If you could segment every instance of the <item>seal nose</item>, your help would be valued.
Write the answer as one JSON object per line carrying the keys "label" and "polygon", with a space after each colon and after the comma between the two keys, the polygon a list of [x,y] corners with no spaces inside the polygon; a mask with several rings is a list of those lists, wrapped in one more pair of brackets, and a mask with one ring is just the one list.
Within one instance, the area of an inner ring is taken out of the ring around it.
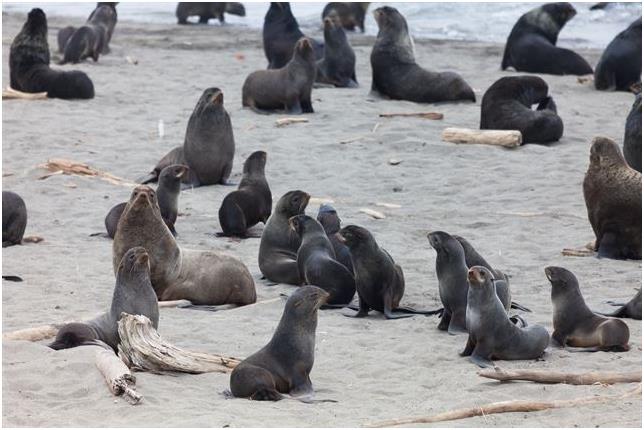
{"label": "seal nose", "polygon": [[145,264],[149,262],[149,256],[147,252],[143,251],[144,252],[141,252],[137,258],[137,263],[140,264]]}

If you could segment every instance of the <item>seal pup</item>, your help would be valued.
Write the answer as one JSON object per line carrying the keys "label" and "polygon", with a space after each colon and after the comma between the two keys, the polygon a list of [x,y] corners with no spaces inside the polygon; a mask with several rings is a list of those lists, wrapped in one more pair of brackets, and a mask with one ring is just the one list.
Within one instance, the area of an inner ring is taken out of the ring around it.
{"label": "seal pup", "polygon": [[137,246],[143,246],[150,256],[151,282],[159,300],[175,300],[186,299],[197,305],[210,305],[233,304],[241,306],[256,302],[256,293],[253,279],[245,265],[238,259],[229,255],[212,251],[199,251],[179,248],[172,234],[162,219],[155,191],[147,186],[136,186],[117,226],[113,244],[113,265],[115,272],[122,257],[128,249]]}
{"label": "seal pup", "polygon": [[642,314],[641,310],[642,304],[642,293],[640,289],[636,295],[627,303],[618,303],[611,301],[607,302],[613,306],[619,306],[619,309],[612,313],[603,313],[602,315],[615,317],[626,318],[630,318],[638,320],[642,320]]}
{"label": "seal pup", "polygon": [[502,71],[512,66],[518,72],[541,73],[559,75],[584,75],[593,73],[591,66],[579,55],[571,50],[555,46],[559,33],[566,23],[576,15],[576,10],[570,3],[564,2],[549,3],[533,9],[521,16],[512,29],[507,40],[501,66]]}
{"label": "seal pup", "polygon": [[306,284],[318,286],[330,294],[326,303],[332,305],[346,305],[352,301],[356,290],[355,281],[352,273],[335,259],[335,254],[332,246],[321,224],[317,220],[303,214],[289,218],[289,224],[292,230],[299,236],[301,243],[297,253],[297,261],[298,269]]}
{"label": "seal pup", "polygon": [[267,156],[265,151],[256,151],[249,156],[244,163],[242,180],[237,190],[230,193],[223,200],[219,210],[219,219],[223,232],[222,236],[234,236],[243,238],[247,237],[247,230],[261,221],[265,225],[271,215],[272,207],[272,195],[265,176],[265,167]]}
{"label": "seal pup", "polygon": [[55,339],[49,346],[56,350],[76,347],[77,346],[95,344],[97,340],[102,341],[117,351],[120,340],[118,332],[118,323],[122,312],[134,315],[143,315],[149,318],[154,328],[158,328],[159,315],[157,298],[150,280],[150,258],[144,247],[133,247],[124,254],[117,267],[116,274],[116,281],[110,310],[97,318],[83,323],[70,323],[63,326],[58,332]]}
{"label": "seal pup", "polygon": [[322,226],[333,247],[336,260],[346,267],[352,274],[354,273],[349,248],[339,239],[339,232],[341,228],[341,221],[334,207],[328,204],[322,204],[319,209],[317,219]]}
{"label": "seal pup", "polygon": [[642,134],[641,130],[642,126],[642,100],[641,93],[637,94],[631,110],[626,121],[623,148],[623,155],[629,166],[641,173],[642,169],[642,155],[641,151],[642,145]]}
{"label": "seal pup", "polygon": [[179,24],[188,24],[187,18],[191,16],[199,16],[199,24],[208,24],[209,19],[218,19],[222,25],[225,21],[224,12],[244,17],[246,13],[242,3],[232,2],[179,2],[176,9],[175,14]]}
{"label": "seal pup", "polygon": [[303,278],[298,269],[297,256],[301,241],[298,235],[290,228],[289,219],[294,216],[303,214],[310,198],[309,194],[299,190],[286,192],[279,200],[273,212],[266,223],[261,236],[258,260],[260,270],[264,277],[273,282],[299,285],[303,285]]}
{"label": "seal pup", "polygon": [[562,347],[567,345],[572,347],[595,348],[599,350],[625,351],[629,350],[628,340],[630,335],[628,326],[621,320],[614,318],[603,317],[591,311],[587,306],[580,291],[577,279],[574,274],[566,269],[559,267],[550,266],[545,269],[545,273],[552,286],[551,295],[553,307],[553,325],[554,331],[551,338]]}
{"label": "seal pup", "polygon": [[138,181],[143,184],[157,181],[160,172],[167,166],[173,164],[182,164],[189,166],[189,173],[182,178],[182,182],[194,187],[207,185],[222,184],[226,185],[232,170],[235,146],[232,124],[228,113],[224,107],[224,93],[218,88],[212,87],[205,90],[201,96],[188,122],[184,143],[182,147],[176,147],[161,159],[150,173]]}
{"label": "seal pup", "polygon": [[27,224],[27,210],[24,200],[16,193],[9,191],[2,191],[2,248],[21,244]]}
{"label": "seal pup", "polygon": [[[557,141],[562,137],[564,128],[562,119],[557,115],[557,109],[553,99],[548,94],[548,86],[544,80],[536,76],[513,76],[500,78],[487,90],[482,100],[480,129],[505,130],[518,130],[522,133],[523,143],[547,143]],[[531,109],[536,104],[536,110]]]}
{"label": "seal pup", "polygon": [[[95,61],[98,61],[99,55],[107,51],[106,46],[113,30],[116,24],[117,14],[114,6],[99,4],[89,17],[85,25],[74,31],[65,44],[63,58],[60,64],[70,63],[76,63],[90,57]],[[59,41],[65,35],[59,36]],[[60,31],[68,31],[64,29]]]}
{"label": "seal pup", "polygon": [[355,54],[348,41],[344,30],[338,21],[332,18],[336,16],[333,12],[330,16],[324,19],[324,55],[322,59],[317,62],[317,67],[316,82],[331,84],[337,87],[343,87],[354,88],[358,87],[355,71]]}
{"label": "seal pup", "polygon": [[40,8],[34,8],[29,12],[27,20],[20,31],[11,44],[9,58],[10,86],[16,90],[29,93],[47,92],[48,98],[77,99],[90,99],[94,97],[94,87],[92,82],[86,74],[80,71],[66,71],[54,70],[50,68],[50,55],[47,40],[47,21],[45,13]]}
{"label": "seal pup", "polygon": [[[181,188],[181,181],[188,171],[188,167],[183,165],[171,165],[164,168],[161,173],[159,180],[159,184],[156,191],[159,206],[162,218],[174,236],[178,235],[174,226],[178,213],[178,201]],[[123,212],[128,202],[122,202],[112,208],[108,213],[105,219],[105,224],[108,236],[113,239],[116,232],[117,226]]]}
{"label": "seal pup", "polygon": [[527,360],[541,357],[549,343],[550,335],[544,327],[538,325],[534,325],[523,328],[517,327],[509,318],[503,305],[497,296],[492,273],[487,268],[480,266],[475,266],[469,269],[467,276],[469,287],[467,295],[466,323],[469,336],[464,350],[460,356],[468,356],[470,361],[481,367],[493,367],[491,360]]}
{"label": "seal pup", "polygon": [[285,394],[306,402],[312,400],[314,392],[310,376],[314,361],[315,339],[319,309],[330,295],[322,289],[314,286],[303,286],[293,292],[286,303],[283,314],[270,342],[257,352],[245,359],[234,368],[230,377],[230,387],[232,394],[236,397],[260,400],[277,401],[283,399]]}
{"label": "seal pup", "polygon": [[603,90],[630,91],[631,86],[641,81],[642,55],[642,22],[641,17],[635,21],[626,29],[618,34],[605,49],[595,69],[594,76],[595,89]]}
{"label": "seal pup", "polygon": [[617,144],[608,138],[602,137],[595,137],[591,145],[589,166],[583,182],[583,191],[589,220],[596,237],[594,250],[598,252],[600,257],[641,260],[642,226],[642,177],[640,173],[629,167],[623,157]]}
{"label": "seal pup", "polygon": [[312,89],[316,74],[316,65],[312,47],[308,38],[302,38],[296,43],[292,59],[282,68],[271,70],[259,70],[252,73],[245,80],[242,90],[242,106],[248,107],[259,113],[275,110],[283,110],[290,114],[313,113],[311,98]]}
{"label": "seal pup", "polygon": [[[271,2],[268,10],[265,16],[263,27],[263,46],[266,57],[269,63],[267,69],[279,69],[285,66],[292,58],[295,45],[301,38],[306,37],[301,31],[297,22],[291,11],[290,4],[286,2]],[[315,55],[316,60],[323,58],[323,45],[315,40],[310,38]]]}
{"label": "seal pup", "polygon": [[395,8],[384,6],[375,10],[374,14],[379,30],[370,58],[372,70],[372,91],[381,95],[394,99],[425,103],[465,100],[475,102],[475,96],[471,87],[457,74],[453,72],[433,72],[422,68],[416,63],[412,41],[409,35],[407,23],[404,17]]}
{"label": "seal pup", "polygon": [[367,10],[370,4],[369,2],[330,2],[325,5],[322,14],[322,20],[324,21],[326,17],[334,13],[339,17],[340,23],[344,29],[354,31],[357,26],[363,34],[365,31],[364,22]]}

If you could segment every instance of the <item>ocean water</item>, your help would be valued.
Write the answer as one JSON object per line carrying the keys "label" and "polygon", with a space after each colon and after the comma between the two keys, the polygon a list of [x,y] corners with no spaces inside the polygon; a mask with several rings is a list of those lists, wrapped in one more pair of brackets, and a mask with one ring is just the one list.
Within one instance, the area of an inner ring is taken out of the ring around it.
{"label": "ocean water", "polygon": [[[422,38],[471,40],[503,43],[517,19],[523,14],[542,3],[515,2],[497,3],[490,2],[478,3],[435,2],[431,3],[388,3],[371,3],[369,11],[385,4],[396,7],[406,17],[413,38]],[[558,39],[567,46],[604,48],[615,36],[641,15],[641,3],[614,3],[604,10],[590,11],[589,7],[594,3],[574,3],[578,14],[564,27]],[[124,2],[117,6],[119,19],[143,22],[176,23],[175,15],[176,3],[152,3]],[[34,7],[41,7],[48,15],[81,17],[88,17],[96,3],[3,3],[3,11],[27,12]],[[245,3],[246,17],[227,15],[227,24],[260,29],[269,3],[263,2]],[[320,15],[325,3],[310,2],[304,3],[292,2],[292,10],[301,27],[305,28],[320,25]],[[365,22],[367,34],[377,35],[377,27],[372,15],[368,12]],[[211,19],[211,26],[220,25]]]}

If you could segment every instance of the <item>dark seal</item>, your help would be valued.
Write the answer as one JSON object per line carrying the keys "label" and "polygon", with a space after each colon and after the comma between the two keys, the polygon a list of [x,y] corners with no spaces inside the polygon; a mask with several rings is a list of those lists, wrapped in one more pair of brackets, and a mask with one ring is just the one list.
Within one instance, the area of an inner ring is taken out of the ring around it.
{"label": "dark seal", "polygon": [[209,19],[218,19],[220,23],[224,24],[225,20],[224,13],[227,13],[244,17],[246,13],[242,3],[232,2],[179,2],[177,6],[175,14],[179,24],[188,24],[187,19],[192,16],[199,16],[199,24],[208,24]]}
{"label": "dark seal", "polygon": [[611,313],[603,314],[603,315],[616,317],[623,318],[629,318],[638,320],[642,320],[642,314],[641,310],[642,306],[642,293],[640,289],[636,295],[627,303],[619,303],[611,301],[607,303],[620,307],[615,311]]}
{"label": "dark seal", "polygon": [[527,360],[541,357],[549,343],[550,335],[544,327],[538,325],[534,325],[523,328],[517,327],[508,317],[506,310],[496,294],[493,280],[494,276],[487,268],[480,266],[475,266],[468,270],[468,284],[466,322],[469,335],[466,346],[461,355],[469,357],[471,361],[481,367],[493,367],[491,360]]}
{"label": "dark seal", "polygon": [[346,267],[353,274],[353,266],[351,261],[351,257],[349,249],[341,240],[339,234],[341,227],[341,220],[337,213],[336,209],[332,206],[328,204],[322,204],[319,209],[317,219],[324,229],[334,249],[336,260]]}
{"label": "dark seal", "polygon": [[260,222],[266,224],[271,214],[272,208],[272,195],[265,174],[265,169],[267,154],[263,151],[256,151],[249,156],[244,163],[242,179],[237,190],[230,193],[223,200],[219,210],[219,222],[225,236],[246,237],[248,229]]}
{"label": "dark seal", "polygon": [[641,260],[642,228],[642,177],[640,173],[629,167],[623,157],[617,144],[608,138],[602,137],[594,137],[590,152],[590,163],[583,182],[583,191],[589,220],[596,237],[595,248],[600,257]]}
{"label": "dark seal", "polygon": [[118,332],[118,323],[122,312],[134,315],[143,315],[149,318],[154,328],[158,328],[159,315],[157,298],[150,280],[150,268],[149,255],[143,247],[135,247],[128,250],[123,256],[117,268],[116,275],[116,281],[110,310],[104,314],[90,321],[82,323],[70,323],[63,326],[58,332],[55,340],[49,346],[56,350],[91,344],[98,340],[104,342],[116,351],[120,340]]}
{"label": "dark seal", "polygon": [[379,30],[371,55],[372,77],[372,90],[384,96],[394,99],[425,103],[466,100],[475,102],[475,96],[471,87],[457,74],[453,72],[434,72],[424,69],[417,64],[415,60],[413,45],[408,29],[406,20],[395,8],[384,6],[375,10],[374,14]]}
{"label": "dark seal", "polygon": [[642,112],[642,98],[640,92],[636,97],[630,112],[627,118],[625,128],[623,148],[623,155],[629,166],[641,173],[642,169]]}
{"label": "dark seal", "polygon": [[[548,94],[548,86],[544,80],[536,76],[513,76],[500,78],[487,90],[482,100],[480,129],[503,130],[520,130],[523,143],[547,143],[557,141],[562,137],[564,127],[562,119],[558,116],[556,106],[553,99]],[[534,111],[532,105],[537,105]]]}
{"label": "dark seal", "polygon": [[331,305],[345,305],[351,302],[355,294],[356,288],[353,274],[343,265],[336,261],[333,247],[320,223],[316,220],[306,215],[298,215],[290,218],[289,223],[291,227],[300,238],[301,244],[297,253],[297,263],[299,271],[306,284],[318,286],[330,294],[327,303]]}
{"label": "dark seal", "polygon": [[80,71],[62,71],[50,69],[50,55],[47,40],[47,20],[44,12],[37,8],[30,11],[26,22],[11,44],[9,59],[10,83],[11,88],[20,91],[30,93],[47,92],[48,98],[77,99],[90,99],[94,97],[94,87],[92,82],[86,74]]}
{"label": "dark seal", "polygon": [[576,15],[576,11],[570,3],[564,2],[551,3],[535,8],[521,16],[513,28],[507,40],[501,66],[502,70],[512,67],[516,70],[522,72],[551,74],[558,75],[584,75],[593,73],[591,66],[579,55],[571,50],[555,46],[559,33],[566,23]]}
{"label": "dark seal", "polygon": [[[98,2],[96,7],[88,19],[88,21],[92,20],[96,12],[103,6],[110,7],[113,11],[113,18],[107,21],[108,25],[104,41],[103,39],[101,54],[106,54],[110,52],[109,43],[111,40],[117,20],[117,15],[116,6],[119,2]],[[64,53],[66,44],[77,29],[72,26],[67,26],[59,30],[57,37],[58,49],[60,53]]]}
{"label": "dark seal", "polygon": [[2,246],[5,247],[21,244],[27,224],[27,210],[24,200],[16,193],[9,191],[2,191]]}
{"label": "dark seal", "polygon": [[546,275],[552,286],[551,296],[553,307],[553,325],[554,331],[552,335],[553,340],[562,346],[593,348],[600,350],[625,351],[629,350],[628,342],[630,334],[628,326],[621,320],[614,318],[603,317],[591,311],[587,306],[580,291],[577,279],[573,273],[563,268],[550,266],[545,269]]}
{"label": "dark seal", "polygon": [[595,69],[594,76],[595,89],[602,90],[631,91],[631,85],[641,82],[642,52],[642,22],[641,17],[635,21],[626,29],[618,34],[605,49]]}
{"label": "dark seal", "polygon": [[[63,59],[60,64],[71,63],[77,63],[89,57],[98,62],[99,54],[107,52],[107,45],[112,32],[116,24],[117,16],[115,7],[99,4],[96,9],[92,12],[85,25],[74,31],[65,43]],[[59,44],[67,33],[68,26],[60,31],[64,33],[58,37]]]}
{"label": "dark seal", "polygon": [[324,19],[324,57],[317,62],[317,69],[316,82],[331,84],[337,87],[346,87],[353,88],[358,87],[355,71],[355,54],[347,39],[345,32],[341,25],[333,19],[334,14]]}
{"label": "dark seal", "polygon": [[316,66],[314,53],[309,39],[303,37],[296,44],[292,59],[284,67],[274,70],[259,70],[252,73],[245,80],[242,90],[242,105],[261,113],[269,111],[283,110],[291,114],[310,113],[314,112],[311,99],[311,93],[316,74]]}
{"label": "dark seal", "polygon": [[330,2],[325,5],[322,14],[322,20],[334,13],[338,16],[341,24],[344,29],[353,31],[357,26],[363,34],[365,30],[364,23],[367,10],[369,6],[370,2]]}

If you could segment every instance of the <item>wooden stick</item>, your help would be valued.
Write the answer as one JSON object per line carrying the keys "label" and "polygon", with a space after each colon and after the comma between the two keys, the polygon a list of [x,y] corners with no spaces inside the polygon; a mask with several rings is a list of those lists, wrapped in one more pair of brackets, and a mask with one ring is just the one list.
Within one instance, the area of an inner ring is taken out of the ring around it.
{"label": "wooden stick", "polygon": [[95,364],[104,377],[110,391],[113,395],[118,396],[123,395],[131,404],[137,404],[142,400],[142,396],[136,392],[136,386],[135,388],[136,379],[124,363],[116,355],[111,349],[102,349],[96,353]]}
{"label": "wooden stick", "polygon": [[62,325],[63,324],[50,324],[36,327],[18,330],[10,332],[6,332],[2,334],[2,340],[22,340],[34,342],[54,337]]}
{"label": "wooden stick", "polygon": [[516,412],[531,412],[552,409],[563,408],[600,403],[623,399],[632,396],[641,395],[642,389],[641,383],[637,387],[622,394],[603,396],[595,396],[566,400],[539,401],[521,400],[506,401],[490,403],[469,408],[458,409],[441,413],[427,417],[407,418],[384,421],[367,424],[366,427],[376,427],[378,428],[421,423],[423,424],[455,420],[478,416],[482,416],[501,413]]}
{"label": "wooden stick", "polygon": [[90,167],[87,164],[67,159],[50,159],[45,163],[37,167],[46,169],[53,173],[51,173],[38,178],[42,180],[61,173],[71,175],[95,177],[116,185],[122,185],[130,187],[139,185],[113,175],[109,173],[97,170]]}
{"label": "wooden stick", "polygon": [[455,143],[480,144],[487,144],[512,148],[520,146],[522,142],[522,136],[520,131],[516,130],[477,130],[462,128],[446,128],[441,135],[444,141]]}
{"label": "wooden stick", "polygon": [[122,313],[118,325],[120,341],[118,348],[120,358],[130,367],[138,370],[158,372],[182,372],[195,374],[209,372],[229,373],[241,361],[236,358],[221,355],[187,351],[173,345],[161,338],[149,319],[145,316]]}
{"label": "wooden stick", "polygon": [[295,123],[307,123],[310,121],[306,118],[282,118],[277,120],[276,120],[275,124],[277,127],[281,127]]}
{"label": "wooden stick", "polygon": [[182,305],[190,305],[192,304],[189,300],[183,299],[178,300],[164,301],[159,301],[158,303],[158,307],[161,308],[171,308],[178,307]]}
{"label": "wooden stick", "polygon": [[368,208],[367,208],[360,208],[359,211],[368,215],[375,219],[383,219],[387,217],[382,213]]}
{"label": "wooden stick", "polygon": [[607,384],[641,382],[642,378],[641,371],[623,372],[604,372],[568,373],[560,372],[522,369],[514,370],[505,370],[497,367],[493,369],[485,369],[478,372],[479,376],[500,381],[521,380],[543,383],[560,383],[574,385],[590,385],[598,383]]}
{"label": "wooden stick", "polygon": [[17,99],[30,100],[34,100],[47,99],[47,92],[31,93],[24,92],[16,90],[8,86],[2,93],[2,99],[5,100]]}
{"label": "wooden stick", "polygon": [[433,120],[442,120],[444,116],[442,113],[432,112],[421,112],[417,113],[383,113],[378,116],[388,118],[397,117],[415,117]]}

